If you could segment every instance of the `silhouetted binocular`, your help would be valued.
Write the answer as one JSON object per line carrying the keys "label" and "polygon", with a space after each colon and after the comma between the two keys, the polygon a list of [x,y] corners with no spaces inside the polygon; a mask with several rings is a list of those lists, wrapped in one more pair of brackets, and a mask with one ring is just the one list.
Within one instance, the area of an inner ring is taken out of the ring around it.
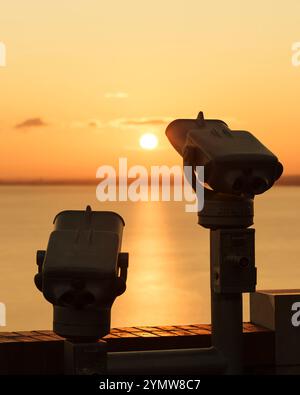
{"label": "silhouetted binocular", "polygon": [[205,166],[204,173],[204,180],[214,191],[231,194],[252,196],[263,193],[270,188],[282,173],[283,167],[274,154],[270,151],[256,138],[250,132],[239,130],[231,131],[226,123],[220,120],[205,120],[201,111],[196,119],[179,119],[172,122],[168,125],[165,133],[173,146],[183,158],[185,166]]}
{"label": "silhouetted binocular", "polygon": [[110,332],[111,307],[116,297],[122,294],[126,288],[126,284],[128,261],[128,253],[120,253],[124,222],[121,216],[113,212],[93,212],[89,206],[86,211],[64,211],[57,215],[54,221],[55,229],[51,234],[46,251],[38,251],[37,255],[38,273],[35,277],[35,283],[46,299],[54,305],[54,318],[53,329],[60,336],[74,340],[97,340]]}

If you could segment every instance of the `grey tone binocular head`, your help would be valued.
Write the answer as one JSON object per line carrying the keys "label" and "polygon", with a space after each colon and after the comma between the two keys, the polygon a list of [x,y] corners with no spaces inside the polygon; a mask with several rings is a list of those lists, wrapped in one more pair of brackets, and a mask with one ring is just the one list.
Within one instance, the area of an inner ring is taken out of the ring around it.
{"label": "grey tone binocular head", "polygon": [[53,331],[63,337],[76,340],[99,339],[110,332],[111,307],[116,297],[124,292],[126,288],[126,284],[128,261],[128,253],[120,253],[124,223],[121,216],[113,212],[93,212],[88,205],[86,211],[64,211],[58,214],[54,221],[54,231],[51,233],[46,251],[38,251],[37,255],[38,273],[35,277],[35,284],[43,294],[46,300],[54,305],[54,314]]}
{"label": "grey tone binocular head", "polygon": [[174,121],[169,124],[166,130],[166,134],[169,140],[178,153],[183,157],[185,166],[205,166],[204,173],[205,182],[216,192],[240,195],[253,196],[267,191],[281,175],[283,171],[283,167],[274,154],[270,151],[256,138],[250,132],[239,130],[233,131],[229,129],[226,123],[220,120],[205,120],[201,111],[196,119],[179,119]]}

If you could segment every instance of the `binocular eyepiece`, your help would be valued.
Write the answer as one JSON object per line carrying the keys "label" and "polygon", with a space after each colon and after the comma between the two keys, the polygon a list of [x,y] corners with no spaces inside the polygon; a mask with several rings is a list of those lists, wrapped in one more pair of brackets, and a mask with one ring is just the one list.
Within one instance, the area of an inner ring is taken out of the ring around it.
{"label": "binocular eyepiece", "polygon": [[169,124],[166,130],[166,134],[172,145],[183,158],[185,166],[205,166],[204,175],[204,181],[216,192],[226,193],[236,195],[240,195],[253,196],[267,191],[281,175],[283,171],[283,167],[274,154],[269,150],[256,138],[249,132],[241,130],[230,130],[227,124],[220,120],[205,120],[202,112],[200,112],[197,119],[179,119],[174,121]]}
{"label": "binocular eyepiece", "polygon": [[122,294],[126,288],[126,284],[128,261],[128,253],[120,253],[124,222],[121,216],[113,212],[93,212],[88,205],[86,211],[64,211],[58,214],[54,221],[55,228],[51,234],[46,251],[37,251],[38,273],[35,277],[35,284],[43,294],[46,300],[54,305],[54,321],[53,326],[54,332],[63,337],[74,340],[97,340],[110,332],[111,307],[116,297]]}

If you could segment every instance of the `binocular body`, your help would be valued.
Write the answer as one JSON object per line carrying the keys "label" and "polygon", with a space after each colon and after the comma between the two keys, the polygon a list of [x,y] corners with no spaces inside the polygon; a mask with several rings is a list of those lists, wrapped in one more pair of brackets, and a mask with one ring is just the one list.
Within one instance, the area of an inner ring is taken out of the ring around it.
{"label": "binocular body", "polygon": [[249,132],[241,130],[231,131],[226,123],[220,120],[205,120],[201,112],[197,119],[178,119],[169,124],[166,130],[166,134],[172,145],[183,158],[185,166],[204,166],[204,180],[214,191],[229,194],[253,196],[264,192],[269,189],[280,176],[282,174],[283,168],[277,157]]}
{"label": "binocular body", "polygon": [[126,283],[128,260],[128,254],[121,253],[121,246],[124,223],[123,218],[113,212],[94,212],[88,207],[86,211],[64,211],[57,215],[54,221],[54,231],[51,233],[46,251],[38,252],[38,260],[39,272],[36,276],[35,281],[38,288],[42,291],[44,296],[54,307],[54,331],[63,337],[75,339],[100,338],[109,333],[110,325],[111,307],[116,297],[124,292],[126,288]]}

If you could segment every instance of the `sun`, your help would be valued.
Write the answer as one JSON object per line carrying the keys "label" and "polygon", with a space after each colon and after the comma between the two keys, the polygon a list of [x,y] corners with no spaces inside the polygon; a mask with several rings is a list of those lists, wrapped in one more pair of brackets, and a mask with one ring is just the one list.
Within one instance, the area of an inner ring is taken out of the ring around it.
{"label": "sun", "polygon": [[139,141],[140,145],[140,147],[146,150],[152,150],[156,148],[158,144],[158,139],[156,135],[152,133],[146,133],[142,135]]}

